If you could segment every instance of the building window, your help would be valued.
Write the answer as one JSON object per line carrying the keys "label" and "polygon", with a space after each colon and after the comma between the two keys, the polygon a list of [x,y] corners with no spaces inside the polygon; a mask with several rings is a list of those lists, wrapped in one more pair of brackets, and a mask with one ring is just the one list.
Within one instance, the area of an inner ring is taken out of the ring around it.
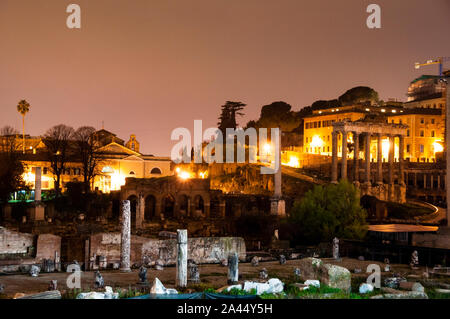
{"label": "building window", "polygon": [[130,171],[129,174],[130,175],[135,175],[135,172],[134,171]]}
{"label": "building window", "polygon": [[410,135],[410,130],[408,128],[407,133],[407,137],[411,136]]}
{"label": "building window", "polygon": [[422,144],[420,144],[420,153],[424,153],[424,145]]}
{"label": "building window", "polygon": [[431,137],[435,137],[435,131],[433,131],[435,130],[431,131]]}
{"label": "building window", "polygon": [[153,174],[158,174],[158,175],[162,174],[161,170],[158,168],[156,167],[152,169],[150,173]]}
{"label": "building window", "polygon": [[308,143],[308,137],[306,137],[306,143]]}
{"label": "building window", "polygon": [[424,124],[425,120],[424,122],[424,118],[421,118],[420,121],[421,124]]}
{"label": "building window", "polygon": [[431,120],[431,124],[435,124],[435,119],[433,117]]}
{"label": "building window", "polygon": [[400,124],[402,124],[402,120],[400,118],[399,123]]}
{"label": "building window", "polygon": [[48,174],[48,169],[49,168],[45,167],[43,169],[43,174],[46,175]]}
{"label": "building window", "polygon": [[410,153],[410,144],[407,144],[406,147],[406,152],[409,153]]}
{"label": "building window", "polygon": [[420,132],[420,137],[424,137],[424,132],[422,129]]}

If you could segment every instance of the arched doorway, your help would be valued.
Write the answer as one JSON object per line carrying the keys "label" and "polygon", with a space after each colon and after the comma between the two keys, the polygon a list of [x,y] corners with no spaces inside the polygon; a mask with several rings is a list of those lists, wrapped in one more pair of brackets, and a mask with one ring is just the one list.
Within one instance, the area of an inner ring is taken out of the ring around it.
{"label": "arched doorway", "polygon": [[189,208],[189,198],[188,196],[183,194],[179,198],[179,205],[180,215],[187,217],[188,216]]}
{"label": "arched doorway", "polygon": [[156,200],[155,196],[151,195],[148,195],[145,199],[145,203],[144,220],[148,221],[154,219],[155,217],[156,210],[155,209],[156,204]]}
{"label": "arched doorway", "polygon": [[165,218],[173,218],[174,216],[174,212],[175,200],[172,195],[167,195],[163,198],[162,205],[162,211],[164,215]]}
{"label": "arched doorway", "polygon": [[126,199],[130,201],[130,205],[131,221],[131,228],[134,229],[136,225],[136,220],[137,210],[138,200],[137,196],[133,195],[131,195]]}
{"label": "arched doorway", "polygon": [[195,213],[196,216],[200,217],[201,216],[199,215],[204,216],[204,201],[201,195],[196,195],[194,199]]}

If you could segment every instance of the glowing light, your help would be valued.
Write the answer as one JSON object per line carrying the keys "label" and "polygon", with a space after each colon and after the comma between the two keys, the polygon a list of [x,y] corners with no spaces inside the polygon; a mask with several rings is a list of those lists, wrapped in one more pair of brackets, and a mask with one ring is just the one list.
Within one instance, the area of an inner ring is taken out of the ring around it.
{"label": "glowing light", "polygon": [[34,183],[35,181],[35,175],[33,173],[29,172],[22,174],[23,181],[24,180],[27,184],[30,183]]}
{"label": "glowing light", "polygon": [[112,173],[115,171],[109,166],[104,166],[102,169],[102,173]]}
{"label": "glowing light", "polygon": [[389,139],[383,139],[382,142],[382,158],[388,159],[389,155],[389,150],[390,144]]}
{"label": "glowing light", "polygon": [[314,135],[310,144],[311,147],[322,147],[324,143],[323,140],[319,137],[321,136],[316,135],[315,136]]}
{"label": "glowing light", "polygon": [[347,135],[347,142],[349,143],[353,143],[353,136],[351,135]]}
{"label": "glowing light", "polygon": [[290,167],[299,168],[300,166],[299,158],[293,155],[292,154],[289,158],[289,162],[285,163],[282,163],[282,165],[288,166]]}
{"label": "glowing light", "polygon": [[111,174],[111,190],[120,190],[121,186],[125,185],[125,176],[119,173],[113,172],[115,173]]}
{"label": "glowing light", "polygon": [[179,173],[180,173],[180,168],[178,167],[176,167],[176,172]]}
{"label": "glowing light", "polygon": [[200,172],[199,174],[200,178],[204,179],[207,178],[208,174],[208,172],[206,171],[204,172]]}
{"label": "glowing light", "polygon": [[188,179],[190,178],[190,174],[187,172],[184,171],[180,172],[178,176],[182,179]]}
{"label": "glowing light", "polygon": [[444,150],[444,149],[443,145],[438,142],[440,141],[435,141],[433,144],[433,148],[435,153],[439,152],[443,152]]}
{"label": "glowing light", "polygon": [[381,109],[382,114],[383,113],[387,111],[385,109]]}
{"label": "glowing light", "polygon": [[267,143],[263,146],[263,150],[265,154],[270,154],[271,152],[272,147],[271,146],[269,143]]}

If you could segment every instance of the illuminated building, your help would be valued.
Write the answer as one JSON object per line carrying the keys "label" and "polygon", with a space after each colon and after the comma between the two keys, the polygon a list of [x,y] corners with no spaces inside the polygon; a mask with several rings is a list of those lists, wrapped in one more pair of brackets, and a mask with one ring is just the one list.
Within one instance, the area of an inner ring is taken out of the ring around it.
{"label": "illuminated building", "polygon": [[[331,142],[332,123],[344,121],[353,122],[361,120],[367,116],[382,115],[387,123],[401,124],[405,124],[409,126],[405,140],[405,159],[414,162],[432,162],[436,161],[437,153],[441,152],[443,146],[445,127],[445,121],[442,115],[442,109],[415,108],[387,107],[371,107],[355,106],[350,108],[331,109],[317,110],[311,115],[305,118],[304,131],[304,153],[310,154],[331,156]],[[376,146],[376,141],[371,141],[371,159],[377,159]],[[342,157],[342,143],[341,134],[338,137],[338,156]],[[398,145],[397,141],[394,147],[395,151],[395,158],[398,158]],[[353,144],[352,135],[348,134],[347,143]],[[387,149],[382,152],[384,161],[387,161]],[[353,158],[353,153],[348,153],[348,158]]]}
{"label": "illuminated building", "polygon": [[[159,177],[173,175],[171,168],[171,160],[167,157],[158,157],[151,155],[145,155],[138,152],[139,148],[139,144],[135,135],[131,135],[129,142],[125,146],[123,140],[119,138],[114,134],[105,130],[100,130],[94,134],[100,145],[101,160],[98,169],[99,173],[95,178],[92,187],[93,190],[98,190],[106,193],[113,191],[120,190],[121,186],[125,185],[125,179],[129,177],[144,178]],[[26,154],[21,155],[22,162],[25,164],[25,169],[24,180],[34,189],[34,175],[35,167],[42,167],[42,190],[50,190],[54,188],[54,178],[51,169],[51,163],[49,162],[45,153],[45,146],[40,138],[33,138],[33,145],[37,145],[32,149],[27,149]],[[83,182],[82,164],[75,161],[68,161],[61,177],[61,185],[64,189],[66,182]],[[26,139],[27,145],[32,143]],[[134,150],[128,147],[134,147]]]}

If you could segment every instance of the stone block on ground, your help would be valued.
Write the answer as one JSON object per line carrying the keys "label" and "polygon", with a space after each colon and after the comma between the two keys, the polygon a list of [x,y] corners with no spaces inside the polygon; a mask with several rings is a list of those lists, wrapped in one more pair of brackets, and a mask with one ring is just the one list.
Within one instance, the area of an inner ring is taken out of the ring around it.
{"label": "stone block on ground", "polygon": [[424,287],[418,282],[400,282],[399,284],[399,288],[405,290],[407,290],[419,292],[425,292],[424,289]]}
{"label": "stone block on ground", "polygon": [[150,294],[178,294],[178,291],[174,289],[169,288],[165,288],[164,286],[159,279],[155,277],[153,284],[150,290]]}
{"label": "stone block on ground", "polygon": [[260,295],[264,293],[279,293],[283,292],[284,286],[284,284],[277,278],[270,278],[266,283],[262,283],[247,281],[244,284],[243,290],[247,292],[249,292],[253,289],[255,289],[257,295]]}
{"label": "stone block on ground", "polygon": [[320,281],[318,280],[306,280],[304,283],[307,287],[312,286],[316,288],[320,288]]}
{"label": "stone block on ground", "polygon": [[321,260],[317,258],[305,258],[300,261],[300,270],[301,268],[303,278],[316,279],[325,285],[329,286],[329,287],[341,289],[346,291],[350,291],[351,287],[351,273],[347,268],[330,264],[326,264]]}
{"label": "stone block on ground", "polygon": [[374,286],[370,284],[364,283],[362,283],[359,287],[359,292],[360,294],[364,294],[372,292],[374,290]]}

